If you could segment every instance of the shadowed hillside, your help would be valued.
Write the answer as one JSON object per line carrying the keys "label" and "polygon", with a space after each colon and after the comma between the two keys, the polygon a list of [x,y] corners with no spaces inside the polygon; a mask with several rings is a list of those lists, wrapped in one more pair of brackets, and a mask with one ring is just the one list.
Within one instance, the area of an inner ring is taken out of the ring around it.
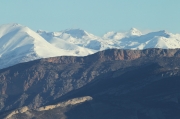
{"label": "shadowed hillside", "polygon": [[[41,119],[42,118],[58,118],[60,117],[70,119],[75,119],[80,118],[85,119],[110,119],[108,118],[115,119],[119,118],[130,119],[165,119],[171,117],[171,119],[177,119],[180,117],[179,113],[179,77],[180,73],[179,72],[180,60],[179,49],[169,50],[156,49],[136,50],[115,50],[108,50],[96,53],[96,54],[85,57],[57,57],[38,60],[26,63],[19,64],[2,70],[0,70],[0,90],[1,94],[0,101],[1,116],[4,117],[6,116],[15,109],[27,106],[28,110],[13,115],[9,118],[16,119],[16,118],[20,119],[24,117]],[[49,110],[40,111],[36,110],[41,106],[56,105],[59,103],[80,97],[84,97],[89,95],[93,100],[68,105],[63,107],[56,107]]]}

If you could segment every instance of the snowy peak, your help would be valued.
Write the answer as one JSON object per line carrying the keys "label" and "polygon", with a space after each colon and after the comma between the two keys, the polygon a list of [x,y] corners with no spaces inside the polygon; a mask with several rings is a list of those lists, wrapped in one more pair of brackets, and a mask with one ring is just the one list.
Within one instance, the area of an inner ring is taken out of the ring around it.
{"label": "snowy peak", "polygon": [[[77,56],[78,54],[74,51],[75,52],[70,52],[66,50],[62,49],[56,47],[51,44],[38,34],[32,30],[25,26],[23,26],[19,24],[6,24],[1,26],[0,27],[0,69],[9,66],[19,63],[23,62],[27,62],[33,60],[41,58],[53,57],[58,56]],[[86,52],[85,55],[87,55]]]}
{"label": "snowy peak", "polygon": [[106,39],[111,39],[118,40],[122,39],[126,37],[139,36],[144,35],[140,32],[142,31],[139,31],[139,30],[135,28],[131,28],[129,31],[125,32],[116,32],[110,31],[112,32],[106,32],[108,33],[104,34],[103,38]]}
{"label": "snowy peak", "polygon": [[139,30],[135,28],[131,28],[127,34],[130,36],[141,36],[142,34],[140,30],[139,32]]}
{"label": "snowy peak", "polygon": [[44,37],[50,37],[48,38],[57,37],[64,39],[67,39],[71,37],[77,39],[81,39],[89,37],[93,38],[91,37],[98,37],[93,35],[94,34],[88,33],[88,32],[81,29],[66,29],[66,30],[55,32],[51,32],[40,30],[37,31],[38,34]]}
{"label": "snowy peak", "polygon": [[147,34],[147,35],[155,37],[153,36],[156,36],[168,38],[172,35],[171,34],[164,30],[160,30],[162,31],[152,32]]}
{"label": "snowy peak", "polygon": [[118,40],[123,38],[126,37],[126,33],[116,32],[110,31],[112,32],[106,32],[108,33],[104,34],[103,38],[106,39],[111,39]]}
{"label": "snowy peak", "polygon": [[10,51],[17,48],[18,47],[19,47],[29,44],[33,44],[33,39],[32,37],[28,39],[27,38],[28,34],[30,34],[31,30],[26,27],[23,26],[18,24],[7,24],[0,26],[0,45],[1,49],[0,51],[2,56],[2,52],[5,51]]}
{"label": "snowy peak", "polygon": [[8,33],[15,31],[17,31],[21,30],[23,26],[22,25],[15,23],[11,23],[13,24],[5,24],[0,26],[0,37],[1,37],[7,34]]}
{"label": "snowy peak", "polygon": [[39,30],[36,32],[25,26],[15,23],[12,24],[6,24],[0,26],[0,69],[17,64],[22,62],[26,62],[37,59],[41,58],[45,58],[59,56],[86,56],[102,50],[115,48],[118,49],[137,49],[158,48],[169,49],[180,48],[180,34],[175,34],[169,33],[164,30],[155,32],[151,32],[147,34],[142,34],[139,30],[135,28],[131,28],[128,32],[114,32],[114,31],[106,33],[103,37],[99,37],[85,31],[81,29],[69,29],[61,31],[54,32],[50,32]]}
{"label": "snowy peak", "polygon": [[86,31],[79,29],[67,29],[69,30],[65,30],[64,33],[68,34],[75,38],[79,38],[79,39],[83,37],[84,36],[88,36],[88,33]]}

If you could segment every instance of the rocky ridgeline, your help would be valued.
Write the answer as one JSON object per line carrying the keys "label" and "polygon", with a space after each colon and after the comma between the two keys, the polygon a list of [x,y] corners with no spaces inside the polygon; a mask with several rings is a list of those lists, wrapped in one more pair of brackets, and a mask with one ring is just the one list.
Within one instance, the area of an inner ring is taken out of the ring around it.
{"label": "rocky ridgeline", "polygon": [[61,63],[65,64],[72,63],[88,63],[96,61],[105,61],[122,60],[133,60],[137,59],[141,57],[180,57],[180,50],[178,49],[154,49],[136,50],[126,50],[114,49],[110,49],[112,50],[107,50],[96,53],[95,54],[84,57],[71,57],[73,56],[66,57],[68,56],[55,57],[44,59],[41,60],[41,62]]}

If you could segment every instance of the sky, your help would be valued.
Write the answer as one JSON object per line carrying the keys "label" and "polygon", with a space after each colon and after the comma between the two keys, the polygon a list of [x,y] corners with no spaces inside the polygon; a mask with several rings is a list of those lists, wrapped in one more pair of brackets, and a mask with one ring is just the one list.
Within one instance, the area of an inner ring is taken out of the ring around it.
{"label": "sky", "polygon": [[144,32],[149,31],[167,30],[172,33],[180,33],[180,0],[0,0],[0,24],[14,23],[18,23],[27,26],[35,31],[39,29],[49,31],[59,31],[72,28],[79,28],[87,31],[96,35],[101,36],[105,33],[109,31],[126,31],[133,27],[138,29]]}

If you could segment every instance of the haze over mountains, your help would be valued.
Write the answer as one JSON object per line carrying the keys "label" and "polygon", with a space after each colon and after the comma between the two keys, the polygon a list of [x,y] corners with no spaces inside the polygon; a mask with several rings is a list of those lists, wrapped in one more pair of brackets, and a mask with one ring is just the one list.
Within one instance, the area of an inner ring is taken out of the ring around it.
{"label": "haze over mountains", "polygon": [[175,34],[169,33],[163,30],[163,31],[152,32],[147,34],[143,34],[138,30],[134,28],[130,29],[130,31],[124,33],[118,32],[109,32],[102,36],[103,37],[96,36],[83,30],[79,29],[68,29],[63,31],[57,32],[50,32],[39,30],[36,32],[25,26],[18,24],[11,24],[0,25],[0,69],[20,63],[25,62],[31,61],[36,59],[52,57],[59,56],[86,56],[102,50],[111,49],[115,48],[118,49],[134,49],[132,50],[139,49],[156,48],[169,49],[180,48],[180,34]]}

